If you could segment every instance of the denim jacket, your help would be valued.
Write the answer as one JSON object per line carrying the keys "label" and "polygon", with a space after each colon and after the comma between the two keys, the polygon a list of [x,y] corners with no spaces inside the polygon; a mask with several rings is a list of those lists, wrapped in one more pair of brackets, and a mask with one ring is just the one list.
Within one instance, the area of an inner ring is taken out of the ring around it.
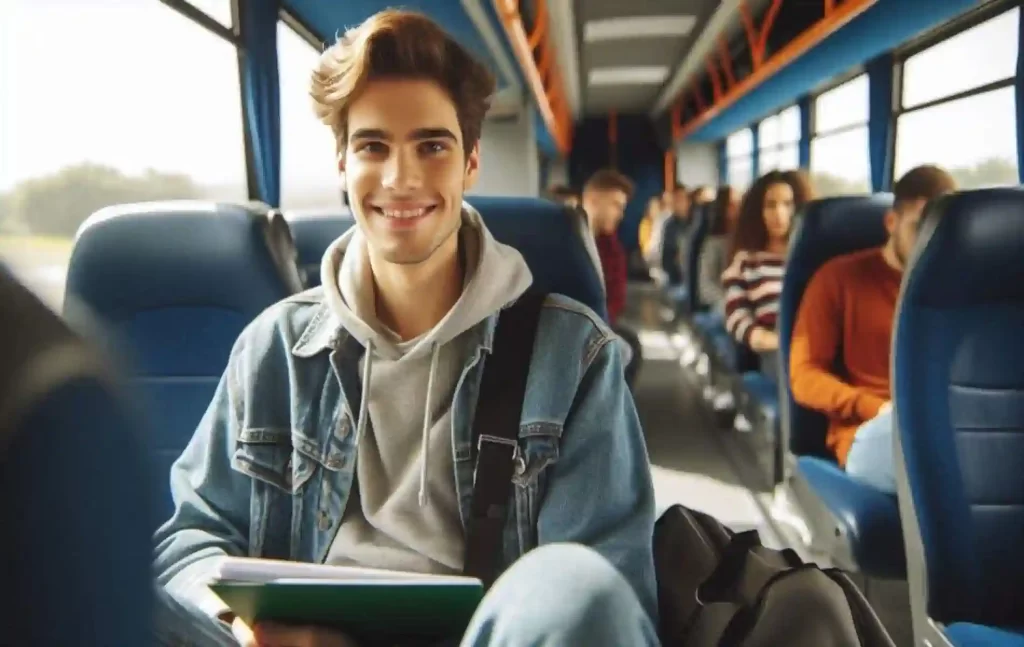
{"label": "denim jacket", "polygon": [[[332,319],[319,287],[274,305],[252,322],[237,340],[212,401],[189,444],[170,471],[175,513],[156,533],[155,575],[169,592],[211,612],[208,584],[217,555],[248,556],[321,563],[325,560],[354,484],[356,448],[353,433],[359,414],[360,377],[356,368],[364,348]],[[591,310],[565,296],[550,295],[542,309],[519,430],[520,448],[503,544],[502,564],[506,567],[535,546],[555,542],[576,542],[598,551],[622,573],[654,620],[657,610],[652,544],[655,503],[647,453],[635,405],[624,379],[622,360],[613,333]],[[474,336],[473,347],[456,386],[452,410],[452,438],[457,496],[464,529],[472,493],[471,425],[484,364],[491,350],[498,315],[492,315],[467,333]]]}

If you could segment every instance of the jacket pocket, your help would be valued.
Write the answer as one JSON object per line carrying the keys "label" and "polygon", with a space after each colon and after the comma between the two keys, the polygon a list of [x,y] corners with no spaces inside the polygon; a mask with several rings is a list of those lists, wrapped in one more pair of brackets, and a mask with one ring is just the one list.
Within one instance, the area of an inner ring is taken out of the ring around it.
{"label": "jacket pocket", "polygon": [[237,440],[236,449],[232,458],[233,469],[269,486],[288,494],[296,494],[300,492],[315,472],[318,462],[294,448],[290,430],[262,429],[247,429],[242,431]]}

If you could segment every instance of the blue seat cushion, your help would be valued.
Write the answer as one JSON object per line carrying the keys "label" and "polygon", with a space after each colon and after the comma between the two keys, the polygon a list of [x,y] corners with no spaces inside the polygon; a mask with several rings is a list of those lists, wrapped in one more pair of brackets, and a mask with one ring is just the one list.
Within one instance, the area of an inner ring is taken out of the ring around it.
{"label": "blue seat cushion", "polygon": [[964,622],[950,625],[945,629],[946,637],[957,647],[1024,647],[1024,629],[1020,628],[1009,629],[992,627]]}
{"label": "blue seat cushion", "polygon": [[906,564],[899,511],[896,497],[855,480],[834,463],[816,457],[799,457],[798,469],[809,485],[835,517],[849,539],[854,557],[862,573],[884,578],[903,578],[906,573]]}

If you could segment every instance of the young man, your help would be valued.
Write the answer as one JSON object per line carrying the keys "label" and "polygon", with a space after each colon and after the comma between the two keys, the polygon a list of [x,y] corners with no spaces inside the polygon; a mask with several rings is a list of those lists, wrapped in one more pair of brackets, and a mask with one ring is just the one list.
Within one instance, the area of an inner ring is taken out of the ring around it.
{"label": "young man", "polygon": [[628,261],[626,252],[618,237],[618,228],[623,218],[626,205],[633,194],[634,186],[631,180],[613,169],[604,169],[595,173],[585,184],[582,196],[582,204],[588,218],[595,241],[604,281],[609,319],[614,330],[629,348],[629,360],[625,370],[627,382],[632,388],[642,357],[642,349],[637,335],[631,330],[618,324],[618,319],[625,308],[628,279]]}
{"label": "young man", "polygon": [[[892,468],[890,398],[890,350],[893,319],[903,271],[915,244],[921,216],[928,201],[955,190],[955,181],[946,171],[934,166],[921,166],[906,173],[894,186],[894,205],[884,219],[889,236],[884,246],[837,257],[823,265],[813,276],[802,299],[792,337],[790,356],[791,386],[796,402],[829,416],[827,444],[847,471],[886,491],[896,491]],[[843,374],[836,374],[835,361],[840,350]]]}
{"label": "young man", "polygon": [[[447,574],[463,572],[466,522],[474,483],[471,426],[482,374],[491,354],[498,313],[525,293],[533,278],[518,251],[497,242],[462,197],[477,179],[481,159],[478,141],[494,82],[490,74],[437,26],[419,14],[384,10],[348,32],[322,56],[311,85],[317,113],[336,135],[340,168],[358,225],[333,244],[322,261],[323,287],[292,297],[261,314],[239,338],[206,416],[170,474],[176,511],[157,533],[155,565],[163,602],[157,622],[166,638],[209,644],[349,645],[349,637],[319,627],[243,626],[207,587],[220,556],[247,556]],[[589,309],[563,296],[550,295],[542,308],[520,427],[519,449],[501,559],[506,570],[478,610],[461,644],[656,644],[656,591],[651,543],[655,502],[645,445],[612,332]]]}
{"label": "young man", "polygon": [[582,206],[587,215],[598,251],[604,277],[609,318],[613,326],[625,307],[627,280],[627,255],[618,237],[618,228],[624,215],[624,211],[634,189],[633,184],[627,177],[612,169],[603,169],[592,175],[585,184],[582,195]]}

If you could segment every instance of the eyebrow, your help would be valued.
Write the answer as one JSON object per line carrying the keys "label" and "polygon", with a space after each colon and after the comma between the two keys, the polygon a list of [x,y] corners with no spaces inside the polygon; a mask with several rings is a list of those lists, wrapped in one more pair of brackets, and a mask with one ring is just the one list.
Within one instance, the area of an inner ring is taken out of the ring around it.
{"label": "eyebrow", "polygon": [[[457,143],[457,137],[451,130],[441,127],[434,127],[430,128],[421,128],[413,130],[407,138],[414,141],[419,141],[433,139],[448,139]],[[353,132],[350,138],[350,141],[364,140],[369,139],[376,139],[388,141],[392,139],[391,134],[382,129],[368,128],[370,129],[360,129]]]}

